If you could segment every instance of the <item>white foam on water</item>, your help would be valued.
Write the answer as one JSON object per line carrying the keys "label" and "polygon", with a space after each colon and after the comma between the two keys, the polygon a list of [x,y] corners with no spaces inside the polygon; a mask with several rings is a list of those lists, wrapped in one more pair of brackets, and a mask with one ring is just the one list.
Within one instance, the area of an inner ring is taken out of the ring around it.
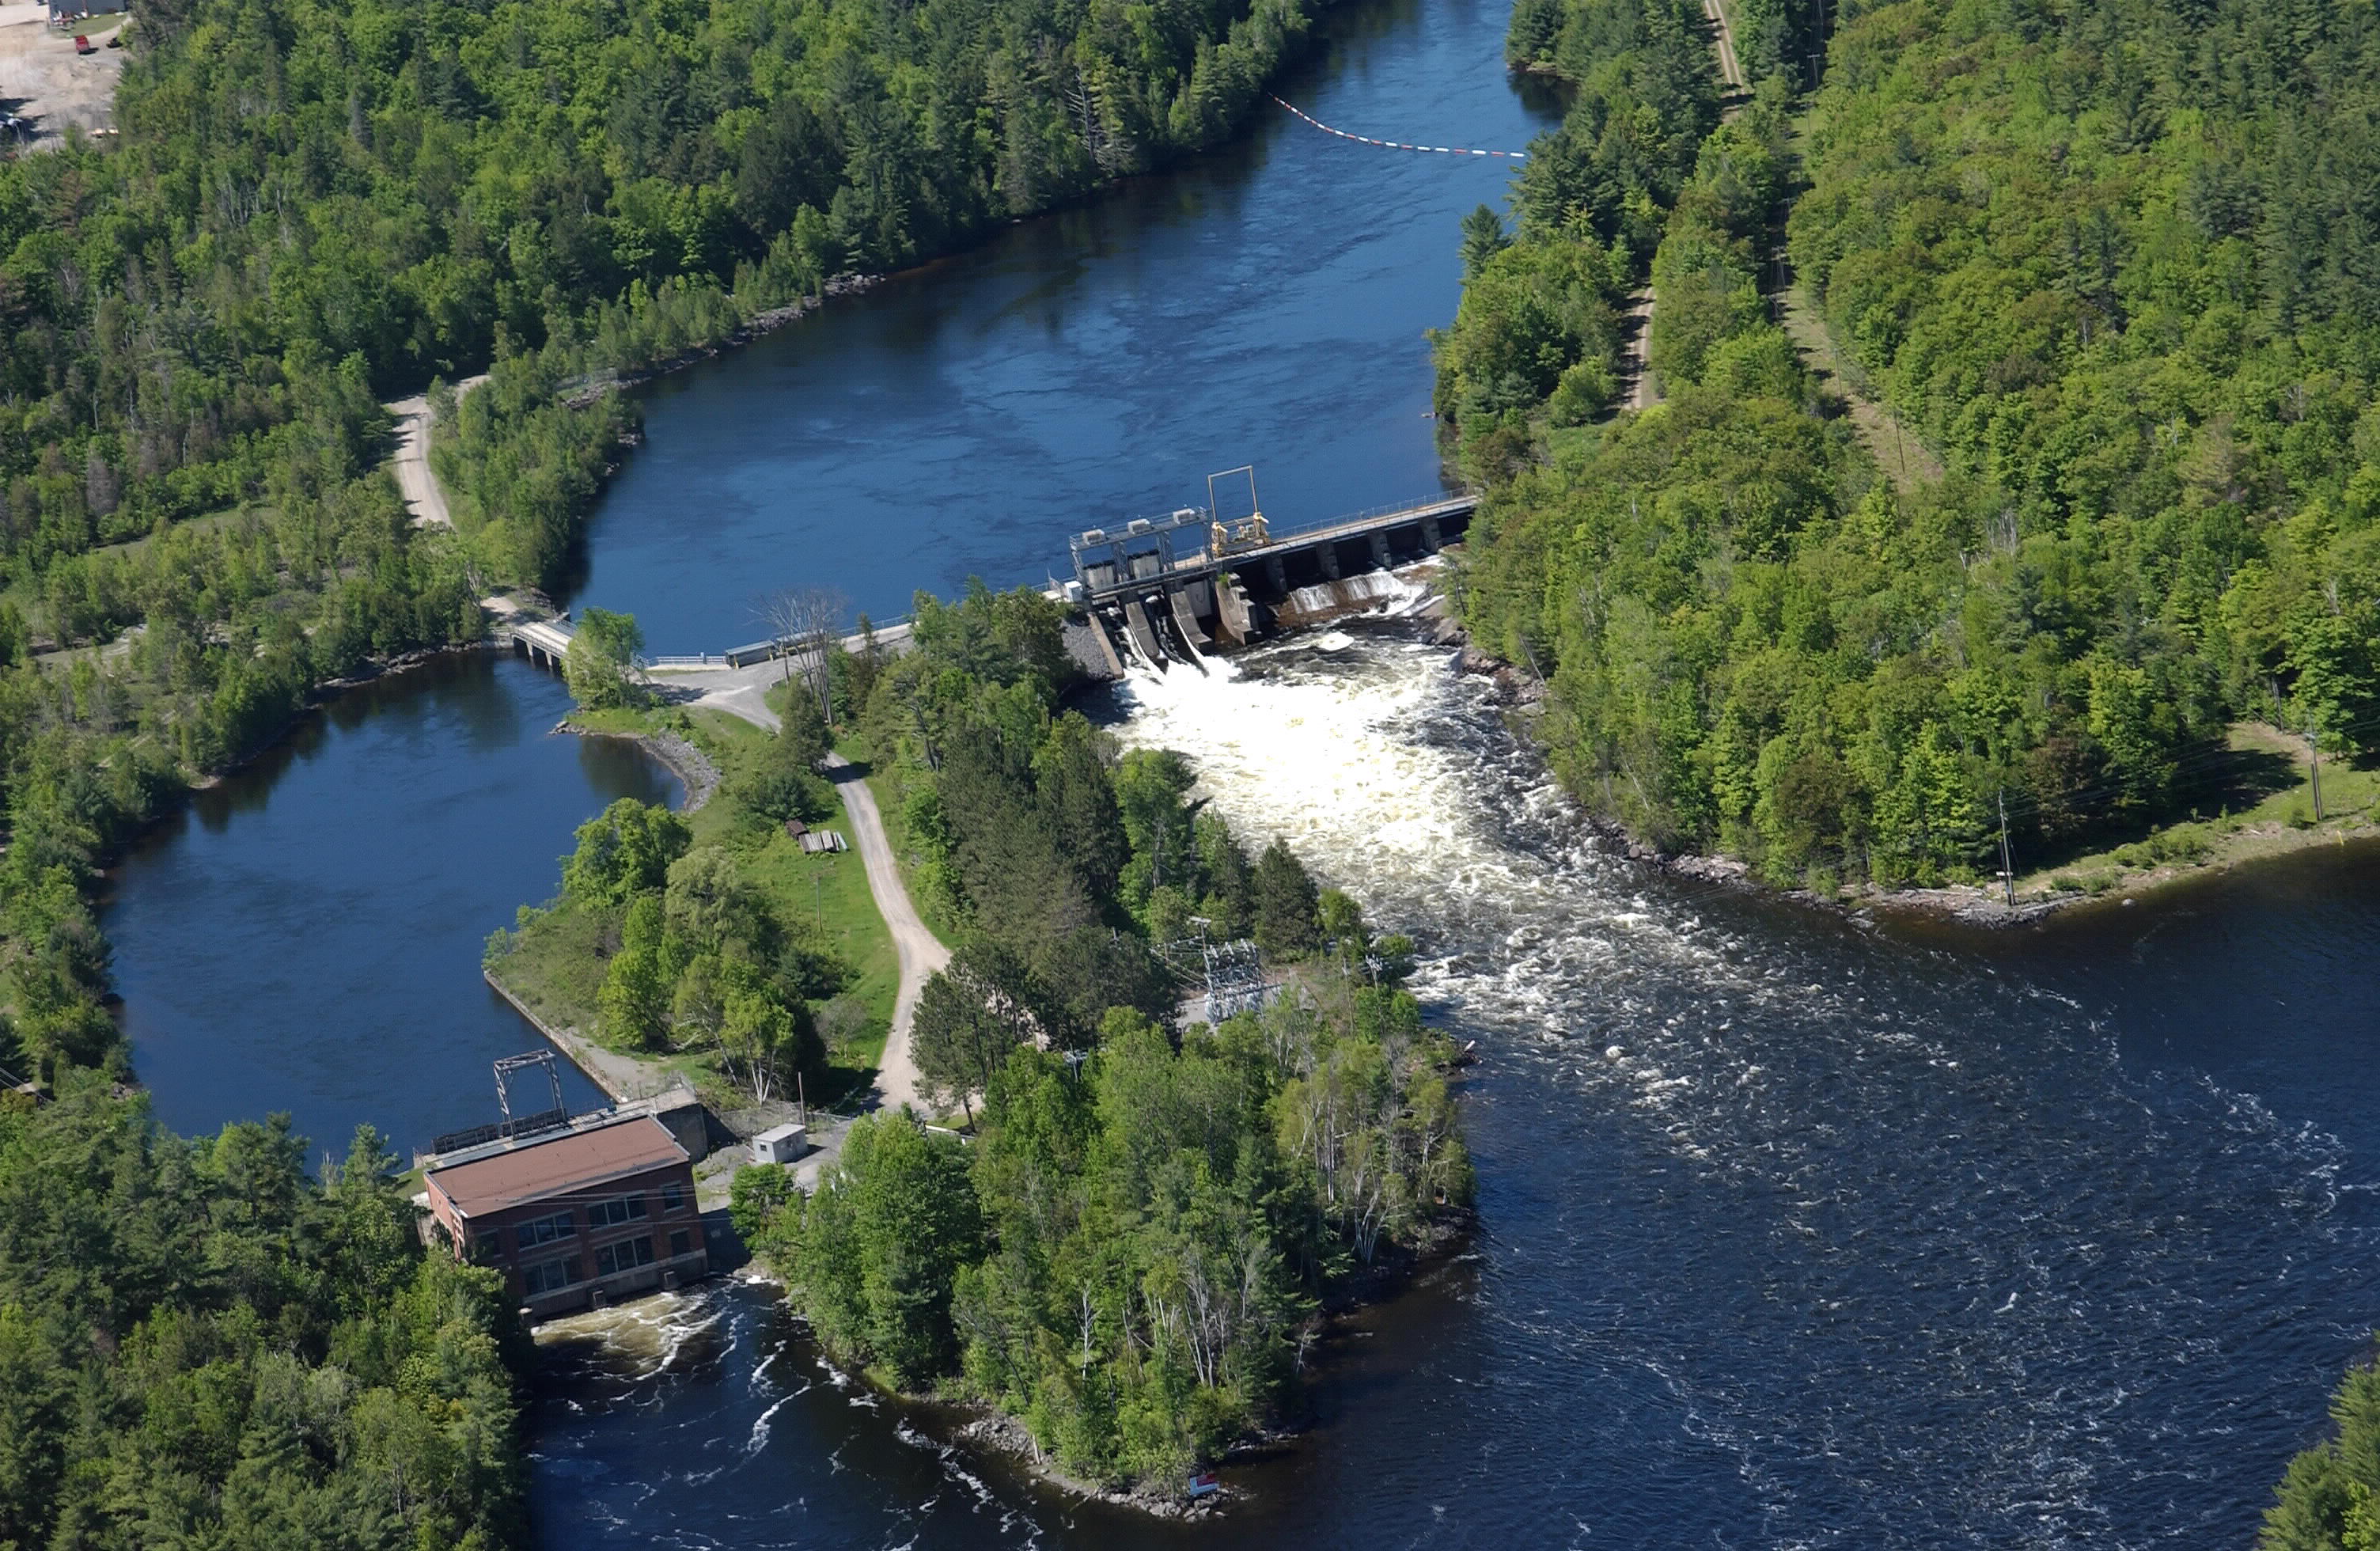
{"label": "white foam on water", "polygon": [[735,1338],[730,1308],[705,1290],[658,1292],[621,1304],[549,1321],[537,1327],[533,1337],[540,1346],[566,1346],[579,1350],[591,1363],[616,1377],[636,1383],[676,1371],[697,1349],[709,1353],[717,1345],[712,1339],[725,1328],[731,1347]]}
{"label": "white foam on water", "polygon": [[747,1456],[757,1456],[767,1444],[771,1432],[771,1424],[777,1412],[794,1397],[786,1396],[779,1399],[770,1405],[754,1422],[746,1449]]}
{"label": "white foam on water", "polygon": [[[1238,655],[1235,679],[1136,675],[1123,686],[1123,740],[1187,755],[1206,797],[1252,850],[1285,839],[1322,881],[1349,890],[1380,928],[1413,931],[1424,955],[1415,984],[1433,1013],[1481,1039],[1493,1083],[1572,1097],[1585,1121],[1574,1140],[1620,1173],[1558,1184],[1537,1160],[1524,1193],[1645,1189],[1650,1198],[1593,1241],[1635,1309],[1624,1347],[1567,1319],[1510,1314],[1512,1362],[1577,1373],[1581,1363],[1656,1364],[1691,1435],[1734,1456],[1776,1544],[2131,1544],[2138,1534],[2201,1535],[2229,1523],[2240,1499],[2205,1492],[2185,1504],[2134,1485],[2181,1443],[2209,1455],[2230,1419],[2163,1380],[2237,1332],[2314,1312],[2287,1278],[2291,1247],[2335,1237],[2339,1145],[2210,1082],[2124,1072],[2110,1036],[2062,997],[1942,953],[1732,904],[1713,886],[1653,879],[1593,840],[1536,757],[1502,728],[1491,688],[1402,625],[1354,623]],[[1517,1282],[1587,1252],[1507,1236],[1490,1283]],[[1732,1240],[1770,1285],[1745,1289],[1706,1265],[1709,1238]],[[1892,1481],[1958,1484],[1932,1499],[1904,1496]],[[2161,1169],[2155,1195],[2143,1200],[2142,1169]],[[2146,1523],[2112,1524],[2118,1498]]]}

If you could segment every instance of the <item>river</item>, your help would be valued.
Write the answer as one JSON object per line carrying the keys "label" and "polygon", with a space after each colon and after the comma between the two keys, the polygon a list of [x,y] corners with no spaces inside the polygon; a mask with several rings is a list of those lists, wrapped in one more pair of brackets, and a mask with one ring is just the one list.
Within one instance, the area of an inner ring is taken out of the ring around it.
{"label": "river", "polygon": [[1484,1048],[1465,1100],[1485,1226],[1474,1254],[1341,1335],[1316,1398],[1320,1424],[1276,1457],[1225,1472],[1243,1496],[1226,1531],[1146,1524],[1062,1500],[835,1384],[759,1290],[730,1287],[648,1311],[621,1340],[578,1342],[541,1403],[538,1511],[554,1544],[1168,1546],[1447,1545],[2032,1546],[2244,1544],[2285,1459],[2320,1427],[2324,1396],[2380,1312],[2380,1085],[2368,1061],[2380,991],[2362,956],[2380,927],[2380,851],[2366,847],[2273,863],[2016,934],[1884,926],[1645,873],[1588,836],[1481,680],[1461,677],[1416,625],[1387,619],[1258,649],[1220,678],[1135,679],[1105,709],[1126,741],[1196,751],[1204,794],[1252,838],[1277,835],[1423,946],[1418,988],[1434,1017]]}
{"label": "river", "polygon": [[[2380,1315],[2380,1077],[2373,1074],[2380,859],[2367,849],[2302,857],[2002,937],[1867,923],[1644,874],[1592,842],[1490,697],[1409,622],[1384,618],[1260,649],[1222,677],[1135,681],[1100,709],[1125,739],[1193,753],[1206,794],[1252,836],[1287,835],[1318,871],[1421,940],[1429,1014],[1483,1047],[1467,1098],[1484,1225],[1472,1252],[1334,1339],[1310,1432],[1226,1474],[1238,1497],[1225,1526],[1155,1525],[1063,1499],[833,1381],[762,1290],[733,1284],[642,1304],[554,1349],[534,1411],[533,1506],[547,1546],[2145,1545],[2243,1544],[2288,1453],[2321,1430],[2325,1394]],[[1200,165],[1000,239],[647,391],[648,436],[593,522],[581,599],[638,612],[657,650],[712,649],[754,633],[749,588],[819,580],[885,615],[917,585],[1039,580],[1074,528],[1196,500],[1210,470],[1255,461],[1268,511],[1283,521],[1421,494],[1435,482],[1424,330],[1452,311],[1454,222],[1506,176],[1492,161],[1366,151],[1281,117]],[[486,1060],[530,1041],[477,981],[480,939],[549,889],[571,828],[613,795],[670,790],[617,747],[546,737],[562,693],[524,665],[476,659],[353,697],[129,860],[107,913],[138,1059],[169,1122],[194,1129],[281,1106],[331,1146],[362,1117],[405,1140],[486,1118]],[[1550,114],[1500,70],[1500,7],[1391,2],[1347,9],[1281,93],[1327,121],[1394,139],[1515,148]]]}
{"label": "river", "polygon": [[[844,300],[748,347],[645,390],[649,437],[593,514],[581,601],[636,612],[655,652],[713,651],[768,634],[754,609],[763,588],[832,586],[879,620],[906,613],[918,588],[952,597],[972,574],[1002,587],[1066,573],[1070,533],[1206,502],[1208,474],[1253,465],[1262,508],[1279,525],[1433,496],[1439,491],[1426,331],[1449,323],[1459,294],[1458,221],[1479,202],[1501,203],[1512,164],[1498,159],[1376,151],[1330,138],[1266,103],[1246,137],[1219,153],[1056,217],[1015,224],[981,248]],[[1459,137],[1470,148],[1516,150],[1560,118],[1553,87],[1509,79],[1500,65],[1507,6],[1476,0],[1351,0],[1324,23],[1327,45],[1277,91],[1321,119],[1385,138]]]}

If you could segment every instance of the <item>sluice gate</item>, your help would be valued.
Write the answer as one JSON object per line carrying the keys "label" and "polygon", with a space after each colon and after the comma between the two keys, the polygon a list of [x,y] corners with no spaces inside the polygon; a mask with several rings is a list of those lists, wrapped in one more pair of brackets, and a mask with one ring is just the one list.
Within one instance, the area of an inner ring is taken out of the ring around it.
{"label": "sluice gate", "polygon": [[1202,649],[1246,644],[1276,631],[1360,609],[1393,590],[1388,571],[1437,553],[1467,531],[1478,497],[1466,493],[1345,516],[1283,533],[1271,527],[1258,510],[1240,518],[1220,518],[1214,507],[1181,509],[1165,517],[1135,519],[1119,529],[1091,529],[1076,536],[1070,544],[1074,578],[1067,593],[1111,634],[1125,639],[1129,654],[1160,668],[1172,660],[1203,667]]}

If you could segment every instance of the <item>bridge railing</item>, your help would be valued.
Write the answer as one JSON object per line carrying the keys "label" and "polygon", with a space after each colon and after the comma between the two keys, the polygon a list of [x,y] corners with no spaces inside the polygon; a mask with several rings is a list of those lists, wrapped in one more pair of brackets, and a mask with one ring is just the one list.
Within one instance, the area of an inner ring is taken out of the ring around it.
{"label": "bridge railing", "polygon": [[[716,653],[651,655],[644,660],[648,668],[695,668],[729,665],[729,657],[766,648],[778,648],[774,655],[780,655],[795,645],[792,637],[778,637],[771,640]],[[870,619],[870,627],[880,639],[906,631],[914,622],[914,615],[905,614],[896,618],[880,621]],[[861,637],[857,631],[836,636],[837,643],[848,648]]]}
{"label": "bridge railing", "polygon": [[[1441,491],[1420,499],[1390,503],[1286,527],[1269,526],[1265,541],[1228,550],[1219,556],[1201,550],[1194,556],[1178,557],[1172,570],[1202,570],[1284,545],[1292,545],[1320,533],[1386,518],[1391,518],[1469,501],[1475,503],[1481,493],[1475,489],[1451,492]],[[1102,597],[1118,590],[1128,590],[1135,582],[1144,584],[1151,578],[1122,578],[1102,591]]]}

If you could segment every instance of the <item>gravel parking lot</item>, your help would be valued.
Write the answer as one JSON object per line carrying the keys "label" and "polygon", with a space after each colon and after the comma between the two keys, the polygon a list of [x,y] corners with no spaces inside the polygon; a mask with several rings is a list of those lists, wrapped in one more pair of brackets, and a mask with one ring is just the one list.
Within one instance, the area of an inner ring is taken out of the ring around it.
{"label": "gravel parking lot", "polygon": [[95,17],[76,28],[100,48],[86,56],[75,53],[74,31],[53,32],[47,25],[47,6],[18,0],[0,0],[0,116],[13,115],[25,123],[27,133],[0,142],[0,147],[56,144],[70,126],[88,133],[112,128],[113,99],[127,51],[104,46],[128,18],[123,15]]}

